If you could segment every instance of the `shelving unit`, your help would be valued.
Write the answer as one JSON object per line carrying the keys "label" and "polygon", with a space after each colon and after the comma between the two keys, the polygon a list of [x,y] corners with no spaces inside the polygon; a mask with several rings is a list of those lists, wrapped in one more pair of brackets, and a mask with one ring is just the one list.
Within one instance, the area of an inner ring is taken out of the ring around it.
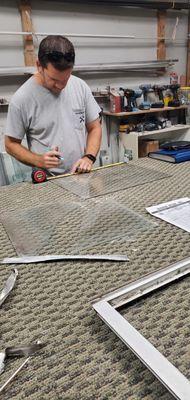
{"label": "shelving unit", "polygon": [[104,111],[103,114],[104,115],[106,116],[119,118],[127,116],[131,116],[143,114],[155,113],[168,111],[177,110],[187,109],[189,107],[186,105],[182,105],[178,107],[173,108],[175,107],[154,108],[152,108],[148,110],[141,110],[130,112],[124,112],[116,113],[112,113],[108,111]]}
{"label": "shelving unit", "polygon": [[145,138],[149,139],[170,140],[190,140],[190,125],[176,125],[169,128],[147,132],[148,131],[142,132],[132,132],[129,134],[123,133],[123,132],[119,134],[121,143],[122,143],[123,147],[132,151],[133,160],[139,159],[138,158],[138,154],[139,144],[140,140],[147,139]]}
{"label": "shelving unit", "polygon": [[[158,108],[147,110],[140,110],[132,112],[128,112],[112,113],[108,111],[104,111],[103,114],[105,117],[106,126],[108,137],[109,144],[113,142],[113,138],[112,137],[115,132],[119,132],[119,125],[120,120],[123,119],[130,120],[132,116],[140,115],[160,113],[165,113],[176,112],[178,117],[178,124],[163,129],[150,131],[138,132],[131,132],[128,134],[124,132],[119,133],[120,141],[120,154],[119,161],[122,161],[123,159],[121,148],[126,149],[132,151],[132,156],[134,160],[138,159],[139,142],[144,139],[158,139],[163,141],[166,140],[190,140],[190,125],[185,124],[185,113],[188,107],[187,105],[182,105],[179,107],[170,107]],[[181,119],[183,123],[181,123]]]}

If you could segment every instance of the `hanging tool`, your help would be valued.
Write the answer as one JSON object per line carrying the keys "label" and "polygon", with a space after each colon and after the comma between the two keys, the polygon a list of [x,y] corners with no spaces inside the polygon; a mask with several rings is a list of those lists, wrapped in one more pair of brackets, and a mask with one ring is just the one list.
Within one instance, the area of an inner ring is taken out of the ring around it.
{"label": "hanging tool", "polygon": [[[78,175],[81,173],[69,173],[57,175],[49,176],[46,171],[39,168],[36,172],[39,172],[37,173],[33,173],[33,170],[31,176],[32,177],[32,181],[34,184],[38,183],[42,183],[49,180],[61,178],[71,176]],[[118,162],[120,163],[110,164],[92,169],[89,173],[106,168],[109,168],[115,166],[125,164],[122,162]],[[36,170],[36,168],[33,169]]]}

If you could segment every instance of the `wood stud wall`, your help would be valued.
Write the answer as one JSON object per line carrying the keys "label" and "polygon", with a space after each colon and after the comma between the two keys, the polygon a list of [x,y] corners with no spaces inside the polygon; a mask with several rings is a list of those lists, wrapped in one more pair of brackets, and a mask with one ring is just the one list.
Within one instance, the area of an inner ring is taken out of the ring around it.
{"label": "wood stud wall", "polygon": [[157,60],[165,60],[166,58],[166,51],[165,38],[165,34],[166,16],[166,11],[158,10],[157,13],[157,35],[158,39],[157,44]]}
{"label": "wood stud wall", "polygon": [[[32,15],[30,0],[20,0],[19,7],[20,14],[21,16],[22,30],[25,32],[33,32]],[[25,66],[34,66],[36,58],[35,54],[35,50],[33,40],[33,36],[31,35],[26,35],[28,36],[24,36],[24,52]]]}
{"label": "wood stud wall", "polygon": [[[157,10],[157,38],[158,36],[157,45],[157,60],[165,60],[166,58],[165,30],[167,13],[165,10]],[[20,0],[19,5],[19,9],[21,17],[22,29],[25,32],[34,32],[32,21],[32,12],[31,7],[30,0]],[[25,66],[34,66],[36,58],[35,53],[35,49],[32,35],[28,35],[24,37],[24,50]],[[190,37],[188,37],[187,52],[187,63],[186,84],[190,87]],[[190,12],[189,10],[188,29],[188,33],[190,36]]]}
{"label": "wood stud wall", "polygon": [[187,68],[186,72],[187,70],[186,79],[186,85],[189,86],[190,86],[190,12],[189,10],[188,23],[188,36],[187,53]]}

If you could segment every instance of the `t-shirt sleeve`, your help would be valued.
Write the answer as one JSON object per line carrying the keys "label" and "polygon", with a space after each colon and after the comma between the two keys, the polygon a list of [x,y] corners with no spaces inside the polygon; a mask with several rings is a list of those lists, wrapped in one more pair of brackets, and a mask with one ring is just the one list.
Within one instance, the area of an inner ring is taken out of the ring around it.
{"label": "t-shirt sleeve", "polygon": [[6,128],[5,135],[18,139],[22,140],[24,138],[26,131],[23,120],[21,110],[13,103],[12,102],[9,106],[6,124]]}
{"label": "t-shirt sleeve", "polygon": [[92,122],[98,118],[101,111],[101,109],[94,98],[90,89],[86,84],[86,106],[85,110],[86,114],[86,123],[88,123]]}

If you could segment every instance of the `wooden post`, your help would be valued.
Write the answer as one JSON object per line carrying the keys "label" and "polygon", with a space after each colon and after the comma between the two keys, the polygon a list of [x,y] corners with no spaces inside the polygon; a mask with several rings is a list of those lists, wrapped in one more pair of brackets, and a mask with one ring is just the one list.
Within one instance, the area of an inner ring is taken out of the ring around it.
{"label": "wooden post", "polygon": [[188,23],[188,33],[187,50],[187,62],[186,79],[186,85],[189,86],[190,86],[190,12],[189,10]]}
{"label": "wooden post", "polygon": [[[33,32],[32,18],[31,13],[31,9],[30,0],[20,0],[19,6],[20,16],[21,14],[22,30],[25,32]],[[28,35],[24,36],[24,51],[25,65],[28,66],[34,66],[36,58],[33,40],[33,36],[31,35]]]}
{"label": "wooden post", "polygon": [[166,11],[160,10],[158,10],[157,13],[157,35],[158,39],[157,44],[157,60],[165,60],[166,58],[166,53],[165,38],[165,34],[166,16]]}

